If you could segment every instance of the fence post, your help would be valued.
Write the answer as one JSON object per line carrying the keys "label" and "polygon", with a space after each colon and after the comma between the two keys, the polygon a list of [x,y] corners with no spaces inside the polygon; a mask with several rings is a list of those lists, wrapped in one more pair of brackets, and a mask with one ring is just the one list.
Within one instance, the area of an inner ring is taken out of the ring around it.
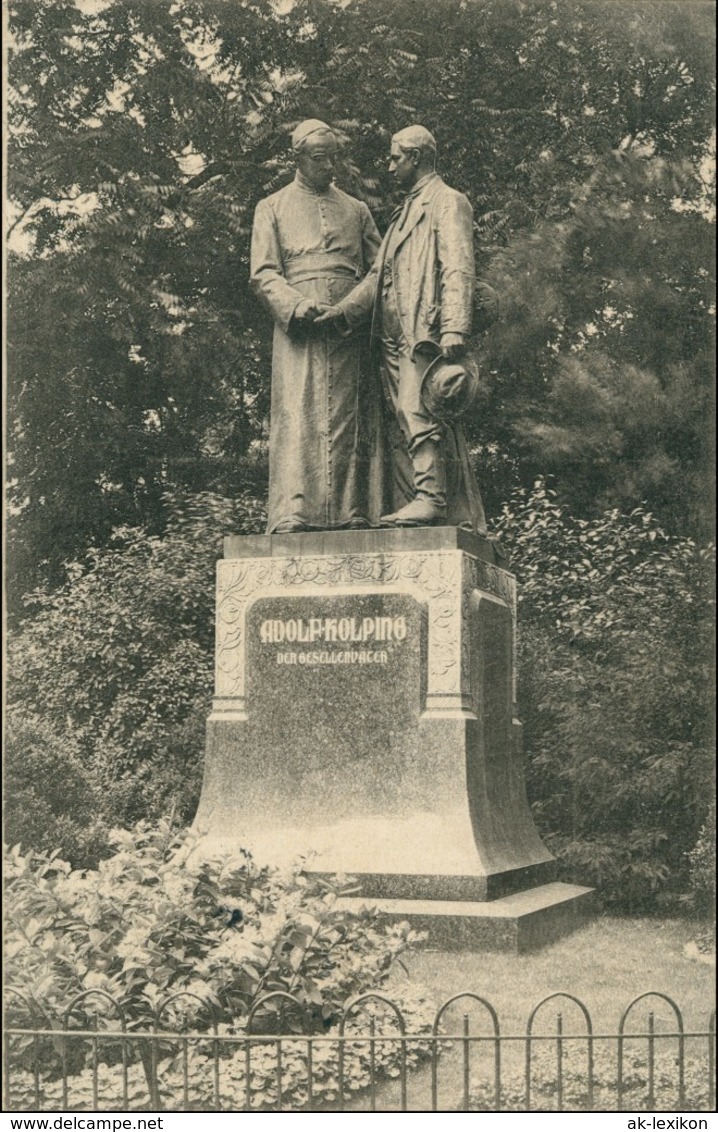
{"label": "fence post", "polygon": [[[679,1049],[679,1072],[678,1087],[679,1105],[684,1098],[684,1063],[683,1059],[684,1041],[684,1025],[682,1013],[672,998],[661,992],[648,991],[634,998],[625,1009],[619,1022],[618,1041],[617,1105],[620,1112],[624,1094],[623,1079],[623,1063],[626,1022],[631,1011],[640,1001],[649,998],[656,998],[668,1003],[674,1014],[678,1031]],[[648,1021],[648,1031],[645,1035],[648,1041],[648,1107],[655,1107],[655,1071],[655,1013],[649,1010]]]}
{"label": "fence post", "polygon": [[274,1035],[267,1035],[277,1048],[277,1096],[276,1111],[282,1111],[283,1065],[283,1050],[282,1045],[285,1014],[285,1005],[288,1001],[298,1010],[303,1019],[305,1018],[304,1008],[299,1000],[293,995],[286,991],[273,991],[263,996],[255,1002],[248,1014],[246,1028],[245,1081],[247,1108],[251,1112],[250,1072],[251,1068],[251,1044],[250,1037],[255,1015],[265,1007],[267,1003],[275,1001],[280,1004],[278,1010],[280,1033],[278,1037]]}
{"label": "fence post", "polygon": [[469,1111],[470,1103],[470,1067],[469,1018],[468,1014],[464,1014],[463,1019],[463,1035],[462,1050],[463,1072],[463,1081],[464,1111]]}
{"label": "fence post", "polygon": [[[62,1064],[62,1097],[63,1109],[67,1110],[69,1103],[67,1064],[68,1058],[68,1045],[70,1032],[70,1019],[82,1003],[83,1009],[82,1018],[87,1016],[84,1012],[84,1000],[93,999],[106,1002],[119,1019],[122,1035],[120,1039],[123,1049],[125,1045],[126,1020],[124,1010],[118,1001],[108,992],[98,988],[91,988],[80,992],[72,998],[63,1015],[62,1048],[61,1060]],[[92,1100],[94,1110],[99,1110],[99,1017],[96,1005],[85,1029],[92,1031],[93,1036],[90,1040],[92,1052]],[[127,1088],[126,1057],[123,1057],[123,1100],[126,1100]]]}
{"label": "fence post", "polygon": [[708,1036],[709,1089],[709,1110],[715,1109],[716,1105],[715,1074],[715,1051],[716,1029],[716,1013],[714,1009],[709,1019]]}
{"label": "fence post", "polygon": [[245,1088],[246,1110],[251,1113],[251,1093],[250,1084],[251,1062],[251,1042],[248,1033],[245,1037]]}
{"label": "fence post", "polygon": [[[460,1000],[467,999],[476,1002],[488,1012],[492,1022],[494,1057],[494,1110],[499,1112],[501,1105],[501,1094],[500,1027],[497,1012],[489,1001],[472,992],[461,992],[447,999],[437,1012],[432,1029],[432,1111],[438,1111],[438,1050],[439,1028],[444,1012],[452,1005]],[[466,1049],[471,1040],[468,1030],[469,1016],[464,1013],[464,1031],[462,1042],[464,1049],[464,1101],[467,1111],[469,1102],[468,1060]]]}
{"label": "fence post", "polygon": [[161,1101],[158,1077],[158,1067],[159,1057],[158,1044],[159,1040],[158,1031],[158,1019],[156,1015],[153,1024],[152,1036],[150,1040],[149,1059],[149,1069],[148,1086],[150,1098],[150,1107],[152,1111],[161,1111]]}
{"label": "fence post", "polygon": [[11,1049],[10,1042],[10,1035],[6,1027],[3,1036],[4,1059],[3,1064],[3,1083],[4,1105],[8,1110],[12,1108],[11,1099],[10,1059],[10,1053]]}
{"label": "fence post", "polygon": [[[344,1071],[345,1059],[344,1050],[346,1039],[346,1024],[350,1013],[371,1000],[381,1003],[391,1009],[398,1025],[399,1033],[395,1040],[399,1042],[401,1067],[401,1097],[402,1111],[406,1111],[407,1106],[406,1083],[406,1028],[403,1015],[396,1003],[386,996],[378,992],[367,992],[350,1000],[345,1004],[339,1024],[340,1055],[339,1060],[339,1094],[340,1104],[344,1104]],[[375,1058],[376,1036],[375,1022],[372,1016],[370,1023],[369,1045],[370,1049],[370,1095],[371,1111],[376,1111],[376,1071]]]}
{"label": "fence post", "polygon": [[307,1037],[307,1108],[312,1112],[313,1104],[313,1046],[311,1037]]}
{"label": "fence post", "polygon": [[[533,1034],[533,1024],[538,1011],[548,1002],[558,998],[565,999],[575,1004],[581,1011],[586,1026],[587,1058],[587,1071],[588,1079],[587,1096],[589,1104],[593,1102],[593,1068],[594,1064],[593,1051],[593,1028],[591,1016],[585,1004],[576,996],[567,992],[555,992],[541,999],[532,1010],[528,1018],[525,1036],[526,1046],[525,1071],[525,1097],[526,1111],[531,1111],[531,1077]],[[562,1111],[563,1099],[563,1019],[560,1011],[557,1015],[557,1086],[560,1112]]]}
{"label": "fence post", "polygon": [[[99,1056],[98,1039],[96,1036],[91,1039],[92,1055],[92,1079],[93,1101],[93,1108],[97,1111],[99,1107]],[[91,1024],[91,1028],[96,1034],[98,1029],[98,1018],[96,1009],[92,1017]]]}
{"label": "fence post", "polygon": [[559,1111],[563,1111],[563,1041],[562,1036],[563,1030],[562,1015],[559,1011],[557,1015],[557,1081],[558,1107]]}
{"label": "fence post", "polygon": [[67,1053],[67,1019],[63,1019],[63,1027],[61,1039],[61,1062],[62,1084],[62,1110],[67,1112],[68,1106],[68,1085],[67,1062],[68,1058]]}
{"label": "fence post", "polygon": [[648,1108],[652,1110],[655,1106],[655,1015],[653,1011],[650,1011],[648,1017]]}
{"label": "fence post", "polygon": [[220,1077],[219,1058],[219,1044],[217,1034],[217,1022],[215,1017],[212,1022],[214,1036],[212,1044],[213,1054],[213,1086],[216,1111],[221,1111]]}
{"label": "fence post", "polygon": [[[200,1011],[208,1011],[211,1027],[211,1031],[215,1039],[212,1044],[213,1054],[213,1089],[215,1106],[219,1111],[219,1073],[217,1031],[217,1017],[213,1003],[193,991],[181,990],[168,994],[155,1009],[151,1047],[149,1088],[152,1102],[160,1112],[162,1106],[158,1074],[159,1058],[158,1048],[161,1034],[160,1019],[169,1006],[183,999],[187,1000],[198,1005],[199,1009],[195,1015],[201,1019]],[[188,1079],[189,1061],[189,1039],[179,1033],[173,1033],[168,1036],[180,1038],[183,1055],[183,1093],[185,1112],[189,1106],[189,1083]],[[186,1026],[186,1014],[184,1021]]]}
{"label": "fence post", "polygon": [[[11,1032],[12,1028],[9,1024],[8,1015],[10,1004],[9,999],[15,999],[20,1003],[31,1025],[35,1012],[34,1003],[23,994],[12,988],[8,988],[5,994],[3,1006],[4,1012],[4,1032],[3,1043],[5,1056],[3,1069],[4,1085],[5,1107],[11,1109],[11,1085],[10,1070],[12,1049],[11,1042]],[[33,1077],[35,1100],[35,1107],[38,1111],[42,1107],[39,1074],[38,1034],[33,1031],[32,1035],[33,1057]]]}
{"label": "fence post", "polygon": [[370,1105],[372,1113],[376,1111],[376,1077],[375,1054],[376,1050],[375,1035],[376,1029],[373,1015],[370,1019]]}

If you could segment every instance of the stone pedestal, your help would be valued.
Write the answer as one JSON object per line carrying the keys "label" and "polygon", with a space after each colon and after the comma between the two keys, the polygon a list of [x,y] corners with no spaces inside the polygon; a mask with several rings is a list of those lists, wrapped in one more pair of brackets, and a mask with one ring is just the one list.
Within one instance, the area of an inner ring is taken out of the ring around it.
{"label": "stone pedestal", "polygon": [[218,564],[216,670],[216,694],[209,722],[205,777],[196,823],[213,847],[245,847],[261,862],[282,865],[304,856],[306,871],[355,877],[361,902],[377,904],[386,916],[412,920],[441,945],[525,950],[574,928],[584,912],[589,889],[553,883],[553,860],[538,836],[527,803],[522,766],[520,725],[515,718],[515,581],[489,541],[454,527],[235,537],[225,539],[225,558]]}

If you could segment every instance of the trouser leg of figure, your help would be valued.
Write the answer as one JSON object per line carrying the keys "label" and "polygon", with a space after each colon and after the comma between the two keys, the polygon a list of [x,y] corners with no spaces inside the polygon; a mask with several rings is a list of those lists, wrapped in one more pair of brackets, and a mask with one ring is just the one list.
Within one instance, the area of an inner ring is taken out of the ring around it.
{"label": "trouser leg of figure", "polygon": [[391,302],[385,304],[384,334],[382,340],[382,370],[385,392],[404,439],[406,451],[411,461],[414,497],[395,513],[381,517],[381,524],[393,526],[421,526],[442,523],[446,520],[446,467],[443,426],[427,412],[421,398],[421,388],[426,361],[415,360],[401,331]]}
{"label": "trouser leg of figure", "polygon": [[382,517],[382,522],[397,526],[422,526],[443,523],[446,519],[446,462],[443,441],[432,439],[421,442],[410,451],[413,469],[415,498],[394,514]]}
{"label": "trouser leg of figure", "polygon": [[444,522],[446,518],[446,464],[443,441],[427,440],[418,445],[411,454],[414,473],[415,498],[392,517],[395,526],[412,526],[431,525]]}

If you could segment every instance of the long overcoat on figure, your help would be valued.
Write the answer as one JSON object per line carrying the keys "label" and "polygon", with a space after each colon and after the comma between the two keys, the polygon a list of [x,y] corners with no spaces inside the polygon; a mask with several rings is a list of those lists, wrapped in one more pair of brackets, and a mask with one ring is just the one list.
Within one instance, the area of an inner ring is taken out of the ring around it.
{"label": "long overcoat on figure", "polygon": [[[370,272],[339,305],[350,327],[355,330],[371,314],[371,336],[376,352],[380,357],[381,311],[384,272],[389,252],[392,260],[392,280],[402,331],[420,369],[425,368],[433,354],[423,352],[427,344],[438,352],[442,333],[471,334],[475,297],[475,274],[472,209],[468,197],[447,185],[436,172],[425,179],[396,212]],[[486,532],[484,510],[469,459],[462,426],[448,423],[445,429],[449,470],[448,523],[469,525],[481,533]],[[394,509],[412,497],[412,472],[407,453],[395,426],[393,430]],[[391,437],[391,427],[385,431]]]}

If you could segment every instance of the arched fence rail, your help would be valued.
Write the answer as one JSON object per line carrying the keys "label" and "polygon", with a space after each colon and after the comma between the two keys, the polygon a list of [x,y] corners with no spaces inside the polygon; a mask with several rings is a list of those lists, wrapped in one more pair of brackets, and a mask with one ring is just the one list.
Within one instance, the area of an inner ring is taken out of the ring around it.
{"label": "arched fence rail", "polygon": [[347,1002],[339,1017],[322,1018],[321,1010],[282,990],[263,996],[245,1016],[228,1021],[207,998],[191,990],[178,991],[157,1002],[155,1010],[139,1017],[105,990],[91,988],[75,996],[60,1013],[13,989],[6,993],[4,1039],[4,1107],[6,1111],[363,1111],[713,1111],[715,1107],[715,1010],[702,1028],[687,1029],[680,1007],[666,994],[650,990],[635,997],[622,1012],[615,1030],[596,1029],[587,1005],[574,995],[558,991],[543,998],[529,1011],[525,1027],[502,1028],[497,1010],[486,998],[469,991],[451,996],[430,1019],[413,1028],[400,1005],[384,993],[368,992]]}

